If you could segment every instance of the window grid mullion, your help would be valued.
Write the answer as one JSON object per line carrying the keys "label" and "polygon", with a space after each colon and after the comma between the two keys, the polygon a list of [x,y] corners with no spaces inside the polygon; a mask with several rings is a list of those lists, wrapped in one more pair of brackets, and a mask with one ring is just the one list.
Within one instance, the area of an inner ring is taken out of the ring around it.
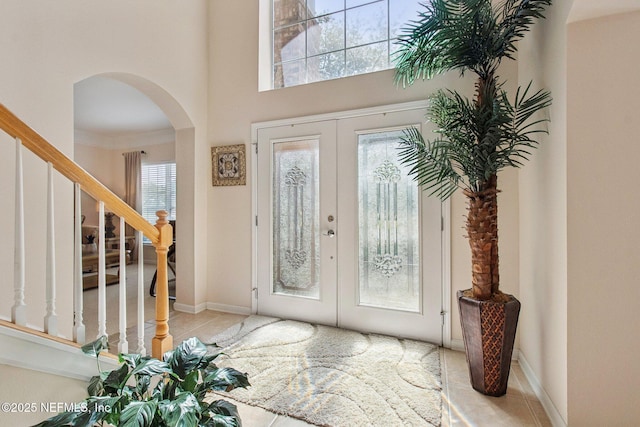
{"label": "window grid mullion", "polygon": [[[347,68],[348,50],[353,48],[366,46],[383,42],[387,45],[386,58],[378,58],[383,60],[384,67],[387,69],[391,67],[392,36],[391,25],[391,2],[394,0],[372,0],[353,6],[347,7],[347,0],[342,0],[342,10],[331,11],[317,16],[312,16],[309,12],[309,4],[308,0],[304,2],[305,12],[305,16],[299,15],[297,22],[288,22],[279,26],[275,26],[276,8],[275,0],[271,0],[271,36],[272,40],[271,45],[271,51],[272,65],[271,69],[272,83],[272,87],[275,87],[276,68],[280,67],[284,79],[285,68],[284,65],[298,61],[303,61],[304,65],[304,74],[299,74],[293,85],[302,84],[311,82],[310,78],[309,59],[340,52],[342,53],[342,70],[339,76],[333,76],[327,78],[337,78],[351,75]],[[361,8],[382,2],[385,2],[387,16],[386,17],[386,40],[381,40],[347,47],[347,36],[348,32],[347,11]],[[343,48],[329,51],[318,54],[310,55],[309,44],[309,30],[311,21],[340,12],[343,20],[342,37]],[[276,41],[276,31],[294,25],[301,25],[304,29],[304,57],[286,60],[282,58],[277,62],[275,49]],[[286,87],[284,80],[281,87]],[[376,63],[377,59],[370,62]]]}

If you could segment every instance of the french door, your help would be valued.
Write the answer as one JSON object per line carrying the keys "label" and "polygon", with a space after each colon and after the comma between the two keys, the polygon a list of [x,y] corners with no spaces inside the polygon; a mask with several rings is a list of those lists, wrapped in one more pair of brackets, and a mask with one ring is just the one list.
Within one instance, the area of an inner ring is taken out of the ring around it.
{"label": "french door", "polygon": [[258,237],[257,245],[258,313],[331,325],[336,325],[337,283],[337,241],[335,237],[337,208],[335,191],[337,184],[335,155],[336,151],[336,141],[335,122],[326,122],[260,129],[258,133]]}
{"label": "french door", "polygon": [[258,288],[257,311],[262,314],[331,325],[368,332],[379,333],[438,342],[442,340],[441,313],[442,309],[441,204],[437,199],[427,197],[407,175],[407,169],[398,162],[398,142],[407,126],[423,127],[424,109],[258,128],[257,195],[257,274]]}

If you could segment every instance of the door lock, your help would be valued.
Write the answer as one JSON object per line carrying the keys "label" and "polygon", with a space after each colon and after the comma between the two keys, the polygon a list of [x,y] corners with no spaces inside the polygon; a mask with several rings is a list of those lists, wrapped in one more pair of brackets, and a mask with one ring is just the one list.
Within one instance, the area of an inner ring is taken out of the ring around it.
{"label": "door lock", "polygon": [[326,236],[333,238],[332,237],[336,236],[335,235],[335,231],[331,229],[329,230],[325,233],[322,234]]}

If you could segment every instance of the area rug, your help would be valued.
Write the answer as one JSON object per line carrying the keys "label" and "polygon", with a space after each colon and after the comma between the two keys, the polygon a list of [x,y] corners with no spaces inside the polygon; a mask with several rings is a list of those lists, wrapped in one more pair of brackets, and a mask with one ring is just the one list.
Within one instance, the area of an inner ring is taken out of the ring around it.
{"label": "area rug", "polygon": [[229,398],[276,413],[304,420],[309,423],[322,426],[440,426],[442,405],[439,352],[438,347],[427,343],[378,335],[367,334],[325,326],[260,316],[251,316],[243,322],[214,337],[210,340],[224,348],[225,355],[217,365],[232,367],[248,374],[251,385],[248,389],[236,389],[227,394]]}

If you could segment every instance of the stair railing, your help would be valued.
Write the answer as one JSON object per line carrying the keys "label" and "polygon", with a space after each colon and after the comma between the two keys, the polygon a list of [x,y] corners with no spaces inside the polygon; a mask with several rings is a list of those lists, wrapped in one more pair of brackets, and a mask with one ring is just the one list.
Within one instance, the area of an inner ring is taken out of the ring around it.
{"label": "stair railing", "polygon": [[[22,154],[24,147],[46,162],[48,171],[47,196],[46,289],[46,312],[44,318],[44,332],[52,336],[58,337],[58,318],[56,312],[56,280],[54,200],[53,170],[57,171],[74,183],[75,194],[74,225],[75,244],[74,248],[74,310],[73,341],[82,344],[86,341],[83,308],[81,211],[80,204],[82,190],[99,202],[99,234],[104,237],[104,213],[106,208],[120,218],[120,230],[119,330],[118,352],[129,352],[126,331],[126,284],[125,223],[136,230],[137,241],[142,249],[142,235],[146,236],[156,249],[157,261],[155,335],[152,340],[152,356],[159,358],[174,345],[169,330],[169,300],[167,262],[167,251],[172,242],[172,228],[168,221],[166,211],[157,211],[158,220],[154,226],[106,187],[23,122],[0,103],[0,127],[16,141],[15,217],[14,298],[10,322],[21,327],[27,327],[25,292],[25,275],[26,267],[24,221],[24,188]],[[98,248],[98,336],[106,335],[106,282],[105,239],[100,237]],[[141,250],[138,259],[138,304],[137,308],[138,340],[137,352],[144,354],[144,307],[143,258]]]}

